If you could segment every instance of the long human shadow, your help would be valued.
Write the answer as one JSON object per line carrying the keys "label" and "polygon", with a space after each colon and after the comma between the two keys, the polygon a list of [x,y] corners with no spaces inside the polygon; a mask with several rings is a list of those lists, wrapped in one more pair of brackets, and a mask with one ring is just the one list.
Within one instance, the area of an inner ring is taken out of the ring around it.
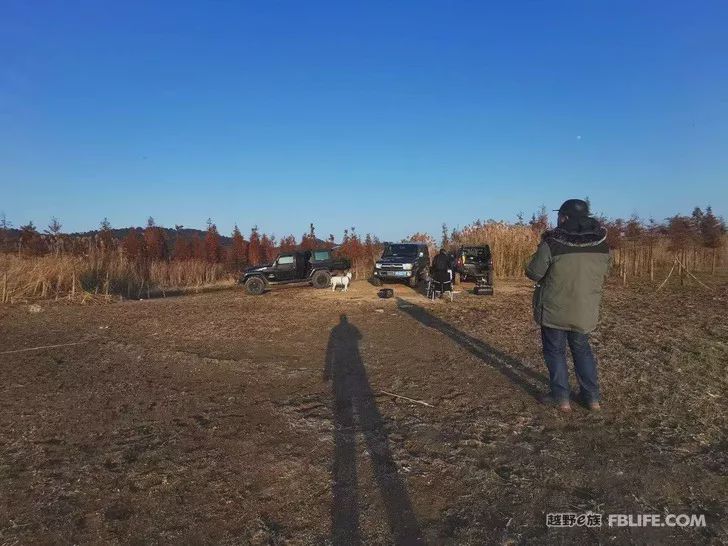
{"label": "long human shadow", "polygon": [[331,380],[334,399],[334,434],[335,448],[333,470],[333,490],[331,511],[332,525],[332,542],[336,545],[352,545],[361,544],[359,521],[356,436],[358,430],[362,433],[372,464],[375,479],[383,499],[387,519],[395,545],[423,544],[422,534],[414,513],[405,483],[400,476],[392,456],[384,420],[378,408],[359,350],[360,331],[342,314],[339,322],[331,331],[327,349],[323,380]]}
{"label": "long human shadow", "polygon": [[547,377],[526,366],[523,362],[460,330],[429,312],[424,308],[397,297],[397,305],[399,310],[407,314],[419,322],[444,334],[489,366],[499,372],[527,393],[537,399],[544,393],[536,386],[540,384],[548,386],[548,381]]}

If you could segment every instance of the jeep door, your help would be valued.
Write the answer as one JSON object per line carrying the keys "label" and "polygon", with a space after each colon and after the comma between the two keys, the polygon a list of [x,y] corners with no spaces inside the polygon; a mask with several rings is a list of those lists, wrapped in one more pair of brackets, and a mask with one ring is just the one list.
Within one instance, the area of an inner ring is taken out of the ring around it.
{"label": "jeep door", "polygon": [[274,265],[275,281],[287,281],[294,280],[296,276],[296,267],[295,254],[291,253],[292,254],[280,254]]}

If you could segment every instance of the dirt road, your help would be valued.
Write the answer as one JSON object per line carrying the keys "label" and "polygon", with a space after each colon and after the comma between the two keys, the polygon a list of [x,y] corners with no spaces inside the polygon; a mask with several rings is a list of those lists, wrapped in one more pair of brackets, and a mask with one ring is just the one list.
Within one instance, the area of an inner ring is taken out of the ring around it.
{"label": "dirt road", "polygon": [[[454,302],[430,302],[402,285],[391,300],[377,300],[373,286],[357,281],[346,295],[310,289],[284,289],[251,298],[241,290],[89,307],[45,303],[37,314],[24,305],[0,307],[0,492],[0,542],[7,544],[48,543],[203,544],[405,544],[672,543],[691,544],[728,542],[726,409],[728,346],[728,291],[654,294],[653,288],[608,288],[602,324],[596,338],[606,409],[597,415],[578,408],[569,416],[538,405],[533,396],[546,388],[537,330],[530,320],[530,288],[525,282],[500,283],[493,298],[460,293]],[[609,528],[546,529],[546,512],[591,512],[606,514],[705,513],[706,528]],[[77,345],[11,353],[23,348],[81,342]],[[384,391],[427,403],[419,404],[388,395]]]}

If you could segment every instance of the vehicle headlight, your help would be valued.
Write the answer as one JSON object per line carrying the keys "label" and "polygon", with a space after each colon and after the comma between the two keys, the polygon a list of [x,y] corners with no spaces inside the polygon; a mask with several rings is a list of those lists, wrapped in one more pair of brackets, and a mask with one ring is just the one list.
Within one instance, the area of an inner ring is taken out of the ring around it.
{"label": "vehicle headlight", "polygon": [[377,269],[381,269],[382,265],[381,263],[375,263],[375,268]]}
{"label": "vehicle headlight", "polygon": [[413,266],[413,264],[409,263],[405,263],[407,264],[403,264],[403,270],[412,270]]}

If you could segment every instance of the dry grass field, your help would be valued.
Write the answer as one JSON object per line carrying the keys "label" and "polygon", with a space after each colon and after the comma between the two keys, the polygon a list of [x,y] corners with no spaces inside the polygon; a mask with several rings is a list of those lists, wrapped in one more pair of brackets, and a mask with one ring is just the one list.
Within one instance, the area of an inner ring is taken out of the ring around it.
{"label": "dry grass field", "polygon": [[[533,396],[546,388],[537,329],[530,319],[530,285],[523,281],[501,281],[493,298],[460,293],[453,302],[430,302],[404,286],[397,286],[395,299],[377,300],[373,286],[357,281],[346,294],[302,288],[279,289],[254,298],[239,290],[93,306],[41,301],[40,312],[30,312],[27,303],[0,306],[0,544],[389,544],[393,543],[462,544],[719,544],[728,542],[728,441],[727,437],[728,283],[711,292],[698,287],[617,286],[607,287],[601,326],[594,338],[604,391],[604,410],[596,415],[578,407],[568,416],[539,405]],[[705,513],[706,528],[546,528],[546,512],[591,512],[607,514]],[[26,352],[23,348],[78,343]],[[427,403],[414,403],[386,392]]]}

